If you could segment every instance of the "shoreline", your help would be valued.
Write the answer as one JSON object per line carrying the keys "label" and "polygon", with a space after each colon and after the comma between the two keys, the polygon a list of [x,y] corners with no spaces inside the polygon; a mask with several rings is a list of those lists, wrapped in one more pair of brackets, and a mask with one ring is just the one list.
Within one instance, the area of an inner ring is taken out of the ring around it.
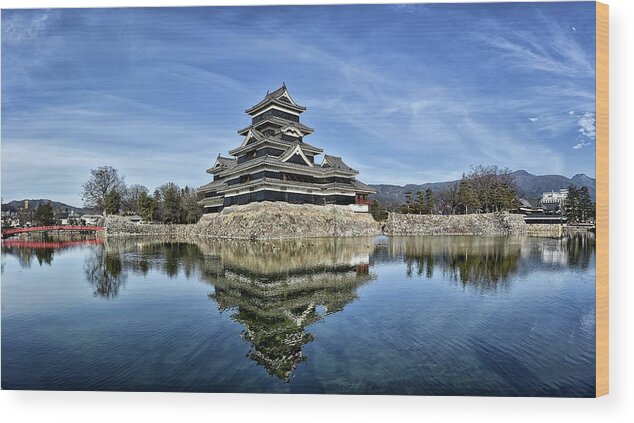
{"label": "shoreline", "polygon": [[559,238],[577,230],[561,224],[526,224],[522,215],[504,212],[496,213],[461,215],[423,215],[391,213],[385,223],[376,222],[369,213],[357,213],[344,206],[321,206],[263,202],[228,208],[217,214],[203,215],[199,222],[194,224],[135,224],[120,216],[110,216],[106,217],[104,238],[133,237],[154,237],[181,239],[226,239],[249,240],[302,239],[334,237],[339,238],[362,237],[384,235],[390,236],[413,235],[438,236],[521,236]]}

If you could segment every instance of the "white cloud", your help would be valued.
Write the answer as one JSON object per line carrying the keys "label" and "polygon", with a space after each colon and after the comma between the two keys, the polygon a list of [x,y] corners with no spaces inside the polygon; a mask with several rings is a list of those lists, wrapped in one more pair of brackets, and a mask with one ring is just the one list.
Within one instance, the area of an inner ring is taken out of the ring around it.
{"label": "white cloud", "polygon": [[589,143],[582,142],[578,143],[571,148],[575,149],[579,149],[592,145],[592,143]]}
{"label": "white cloud", "polygon": [[580,135],[589,139],[594,140],[596,136],[596,119],[594,113],[590,112],[586,112],[579,118],[578,122],[579,128],[578,130]]}

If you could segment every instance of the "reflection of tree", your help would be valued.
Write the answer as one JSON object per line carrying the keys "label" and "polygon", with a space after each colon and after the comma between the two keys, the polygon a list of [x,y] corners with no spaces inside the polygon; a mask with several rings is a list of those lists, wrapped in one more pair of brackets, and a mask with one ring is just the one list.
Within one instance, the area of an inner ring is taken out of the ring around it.
{"label": "reflection of tree", "polygon": [[[452,280],[481,292],[494,292],[501,288],[507,289],[510,278],[520,271],[522,256],[538,259],[545,265],[553,266],[576,267],[586,270],[592,262],[595,250],[595,238],[593,233],[585,232],[577,232],[560,239],[497,237],[464,237],[458,236],[450,237],[434,236],[412,237],[392,237],[388,242],[389,256],[400,257],[406,263],[406,273],[408,277],[414,276],[432,278],[435,271],[439,271]],[[375,260],[379,261],[378,256],[374,256]]]}
{"label": "reflection of tree", "polygon": [[44,263],[45,263],[50,266],[52,262],[53,258],[54,250],[53,248],[42,248],[38,249],[33,249],[35,255],[37,259],[40,266]]}
{"label": "reflection of tree", "polygon": [[202,265],[205,259],[198,244],[192,243],[182,243],[165,241],[153,242],[132,238],[134,239],[116,239],[108,240],[105,249],[108,254],[115,254],[120,256],[125,270],[138,274],[146,275],[152,270],[161,272],[173,278],[181,272],[188,278]]}
{"label": "reflection of tree", "polygon": [[51,265],[53,260],[54,255],[68,249],[79,248],[92,244],[100,244],[102,240],[93,238],[89,239],[66,241],[49,240],[47,236],[36,236],[36,240],[28,239],[15,239],[3,240],[2,245],[2,254],[16,257],[19,263],[22,268],[30,268],[33,258],[37,260],[40,266],[44,264]]}
{"label": "reflection of tree", "polygon": [[106,252],[105,248],[100,248],[93,249],[87,257],[84,264],[84,269],[87,280],[95,287],[94,295],[110,299],[117,297],[121,286],[124,285],[127,278],[127,273],[123,271],[123,265],[120,255],[110,252]]}
{"label": "reflection of tree", "polygon": [[16,257],[19,263],[22,268],[30,268],[33,258],[37,259],[39,266],[46,264],[50,266],[53,260],[55,249],[53,248],[44,248],[22,247],[7,247],[3,245],[2,248],[2,254],[12,255]]}
{"label": "reflection of tree", "polygon": [[438,269],[453,280],[460,282],[465,287],[469,287],[479,291],[495,292],[499,286],[506,288],[510,276],[517,272],[520,261],[521,243],[517,240],[509,238],[453,237],[393,237],[391,241],[392,254],[401,255],[407,267],[407,276],[411,277],[415,273],[419,276],[433,277],[434,270]]}
{"label": "reflection of tree", "polygon": [[579,267],[585,271],[589,266],[592,258],[595,252],[596,244],[594,233],[579,232],[570,234],[562,239],[563,243],[568,255],[568,265],[572,267]]}

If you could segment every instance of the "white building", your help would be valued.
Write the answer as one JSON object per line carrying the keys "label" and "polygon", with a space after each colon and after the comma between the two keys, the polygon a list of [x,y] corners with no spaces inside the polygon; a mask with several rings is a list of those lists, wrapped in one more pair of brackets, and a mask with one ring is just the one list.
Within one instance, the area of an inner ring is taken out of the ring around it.
{"label": "white building", "polygon": [[90,226],[94,226],[98,225],[103,216],[99,215],[82,215],[81,218],[85,223],[86,225]]}

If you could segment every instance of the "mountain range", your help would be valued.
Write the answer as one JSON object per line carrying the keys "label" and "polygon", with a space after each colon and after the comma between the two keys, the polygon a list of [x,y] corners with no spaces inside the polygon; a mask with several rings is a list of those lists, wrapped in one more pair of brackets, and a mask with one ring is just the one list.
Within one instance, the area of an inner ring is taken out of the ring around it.
{"label": "mountain range", "polygon": [[[578,174],[570,178],[560,175],[535,175],[523,170],[518,170],[511,173],[516,182],[518,189],[518,193],[521,198],[534,202],[541,197],[543,192],[555,191],[572,186],[578,188],[585,186],[588,188],[592,200],[595,201],[596,195],[596,180],[584,174]],[[405,202],[405,193],[410,192],[415,193],[419,191],[424,191],[429,188],[434,192],[439,192],[455,184],[459,183],[459,180],[425,183],[420,185],[414,184],[410,184],[403,186],[382,184],[370,185],[376,189],[376,194],[370,195],[370,199],[374,199],[387,206],[394,206],[399,205]]]}
{"label": "mountain range", "polygon": [[16,212],[24,207],[25,201],[28,201],[28,205],[29,209],[35,210],[39,204],[48,202],[50,203],[54,211],[70,212],[72,211],[76,214],[80,215],[92,213],[89,209],[76,207],[60,202],[54,201],[47,199],[26,199],[22,200],[15,200],[1,204],[2,211],[7,211]]}

